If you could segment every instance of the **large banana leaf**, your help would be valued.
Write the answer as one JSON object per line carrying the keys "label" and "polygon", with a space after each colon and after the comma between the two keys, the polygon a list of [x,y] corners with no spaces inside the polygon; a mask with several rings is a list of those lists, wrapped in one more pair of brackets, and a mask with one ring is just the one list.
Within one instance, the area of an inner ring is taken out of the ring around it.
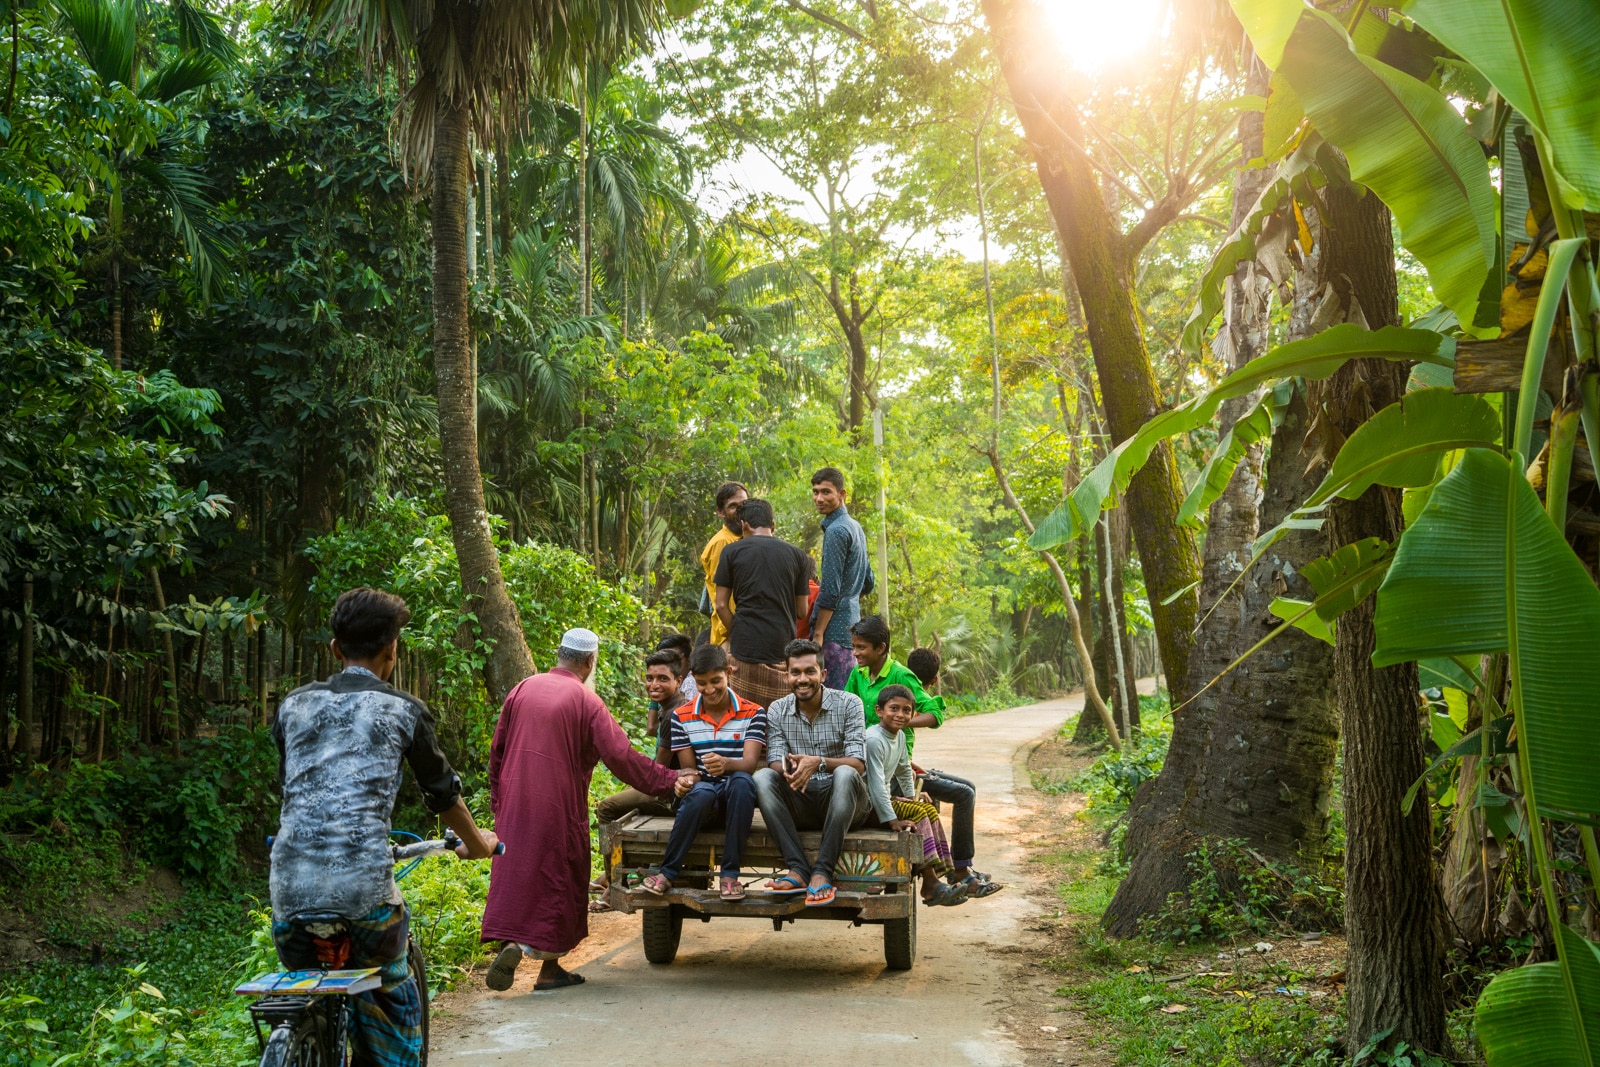
{"label": "large banana leaf", "polygon": [[1507,101],[1549,139],[1559,173],[1583,200],[1571,206],[1593,209],[1600,205],[1600,66],[1600,14],[1592,3],[1556,0],[1402,0],[1404,12],[1484,74]]}
{"label": "large banana leaf", "polygon": [[1295,28],[1304,5],[1297,0],[1231,0],[1231,6],[1246,32],[1257,55],[1268,68],[1276,70],[1280,64],[1284,49]]}
{"label": "large banana leaf", "polygon": [[1595,635],[1600,632],[1600,591],[1547,516],[1533,490],[1509,458],[1485,449],[1472,449],[1434,489],[1418,520],[1405,534],[1377,598],[1375,666],[1431,657],[1511,651],[1520,699],[1519,743],[1526,746],[1541,808],[1551,814],[1591,821],[1600,813],[1600,710],[1600,656],[1595,653]]}
{"label": "large banana leaf", "polygon": [[1305,503],[1306,508],[1317,506],[1336,496],[1354,500],[1374,484],[1410,488],[1429,485],[1438,478],[1440,465],[1447,452],[1457,449],[1497,445],[1503,433],[1500,412],[1478,395],[1456,395],[1450,386],[1415,390],[1363,423],[1345,442],[1320,486]]}
{"label": "large banana leaf", "polygon": [[1217,448],[1201,471],[1195,484],[1185,499],[1178,516],[1178,523],[1192,523],[1201,511],[1209,508],[1222,494],[1249,448],[1268,437],[1281,420],[1281,414],[1292,398],[1293,380],[1285,380],[1263,394],[1255,407],[1238,419],[1218,443]]}
{"label": "large banana leaf", "polygon": [[1495,195],[1484,155],[1462,117],[1438,91],[1380,61],[1358,54],[1340,23],[1325,13],[1305,8],[1284,49],[1281,66],[1317,131],[1347,154],[1352,177],[1373,190],[1391,209],[1399,226],[1402,243],[1425,265],[1438,300],[1456,312],[1461,323],[1487,328],[1492,324],[1477,322],[1480,293],[1497,260]]}
{"label": "large banana leaf", "polygon": [[1588,1041],[1588,1053],[1581,1047],[1571,1008],[1572,1001],[1560,963],[1550,962],[1520,967],[1497,975],[1481,994],[1475,1010],[1478,1035],[1484,1046],[1487,1067],[1596,1067],[1595,1053],[1600,1050],[1600,949],[1563,925],[1558,928]]}
{"label": "large banana leaf", "polygon": [[1314,380],[1329,377],[1352,358],[1377,358],[1453,365],[1455,342],[1432,331],[1385,327],[1374,332],[1346,322],[1310,337],[1275,348],[1228,375],[1211,391],[1183,405],[1155,416],[1131,437],[1114,448],[1067,499],[1042,520],[1027,544],[1036,551],[1050,550],[1076,539],[1094,523],[1110,496],[1121,493],[1159,442],[1209,423],[1223,400],[1247,394],[1266,382],[1296,376]]}

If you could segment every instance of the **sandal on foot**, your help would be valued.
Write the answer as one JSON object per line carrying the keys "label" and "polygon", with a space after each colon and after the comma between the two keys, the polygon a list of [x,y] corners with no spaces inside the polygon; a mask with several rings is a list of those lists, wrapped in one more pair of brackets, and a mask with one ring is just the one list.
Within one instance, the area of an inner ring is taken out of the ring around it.
{"label": "sandal on foot", "polygon": [[506,943],[489,967],[485,980],[488,988],[494,991],[504,991],[510,989],[514,981],[515,972],[523,957],[523,952],[520,946],[514,943]]}
{"label": "sandal on foot", "polygon": [[562,977],[548,982],[536,982],[534,987],[535,991],[547,991],[584,984],[586,980],[583,976],[574,972],[566,972]]}
{"label": "sandal on foot", "polygon": [[721,877],[719,888],[719,896],[722,901],[737,901],[745,899],[747,894],[744,886],[738,878],[730,877]]}
{"label": "sandal on foot", "polygon": [[830,905],[834,900],[836,895],[835,887],[829,882],[817,887],[807,887],[805,905],[811,907]]}
{"label": "sandal on foot", "polygon": [[966,902],[969,893],[964,885],[937,885],[932,892],[923,896],[922,901],[925,906],[933,907],[940,906],[956,906]]}
{"label": "sandal on foot", "polygon": [[765,885],[765,891],[777,895],[791,895],[807,891],[803,882],[789,875],[783,875],[769,880]]}
{"label": "sandal on foot", "polygon": [[662,897],[674,887],[671,880],[660,874],[652,874],[643,879],[640,886],[643,890],[655,896]]}

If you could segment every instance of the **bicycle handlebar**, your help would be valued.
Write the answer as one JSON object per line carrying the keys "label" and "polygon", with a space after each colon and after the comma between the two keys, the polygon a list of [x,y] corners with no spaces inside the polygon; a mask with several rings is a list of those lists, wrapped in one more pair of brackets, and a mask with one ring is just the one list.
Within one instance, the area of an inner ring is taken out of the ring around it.
{"label": "bicycle handlebar", "polygon": [[[426,858],[437,855],[456,854],[455,850],[462,842],[454,833],[447,831],[443,839],[423,840],[403,845],[392,843],[390,847],[394,862],[399,863]],[[497,843],[492,855],[503,855],[506,850],[505,842],[501,841]],[[265,840],[270,851],[275,839],[275,835],[269,835]]]}

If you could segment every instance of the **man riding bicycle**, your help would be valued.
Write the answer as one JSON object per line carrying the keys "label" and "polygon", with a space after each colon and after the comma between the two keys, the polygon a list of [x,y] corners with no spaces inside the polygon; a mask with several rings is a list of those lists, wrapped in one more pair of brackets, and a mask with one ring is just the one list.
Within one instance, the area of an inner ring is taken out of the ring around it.
{"label": "man riding bicycle", "polygon": [[395,884],[389,840],[391,816],[401,781],[402,759],[410,765],[427,807],[462,839],[456,852],[464,858],[489,858],[497,845],[495,833],[480,831],[461,797],[460,781],[437,744],[432,717],[424,701],[386,684],[396,664],[398,636],[411,615],[403,599],[380,590],[357,588],[340,595],[331,613],[332,652],[345,666],[329,679],[298,688],[281,703],[272,731],[280,753],[281,816],[271,853],[272,933],[285,968],[379,968],[381,986],[353,998],[350,1037],[354,1067],[410,1067],[421,1062],[423,1038],[421,994],[407,967],[408,912]]}

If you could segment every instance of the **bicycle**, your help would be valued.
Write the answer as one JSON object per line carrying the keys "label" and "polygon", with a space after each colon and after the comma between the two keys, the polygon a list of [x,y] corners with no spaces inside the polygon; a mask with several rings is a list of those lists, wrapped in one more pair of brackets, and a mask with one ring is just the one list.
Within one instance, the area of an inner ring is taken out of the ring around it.
{"label": "bicycle", "polygon": [[[258,998],[248,1007],[261,1052],[260,1067],[343,1067],[347,1060],[351,997],[381,985],[378,968],[360,969],[325,969],[270,972],[236,986],[234,993]],[[390,843],[394,863],[406,865],[394,876],[398,883],[425,859],[435,855],[454,854],[461,840],[448,830],[442,839],[425,840],[403,831],[393,832],[413,839],[413,844]],[[408,936],[407,963],[420,995],[422,1040],[421,1064],[426,1067],[428,1057],[429,1007],[425,960],[414,936]],[[349,933],[349,919],[332,913],[308,913],[294,917],[320,942],[335,943]],[[505,845],[500,842],[494,853],[503,854]]]}

